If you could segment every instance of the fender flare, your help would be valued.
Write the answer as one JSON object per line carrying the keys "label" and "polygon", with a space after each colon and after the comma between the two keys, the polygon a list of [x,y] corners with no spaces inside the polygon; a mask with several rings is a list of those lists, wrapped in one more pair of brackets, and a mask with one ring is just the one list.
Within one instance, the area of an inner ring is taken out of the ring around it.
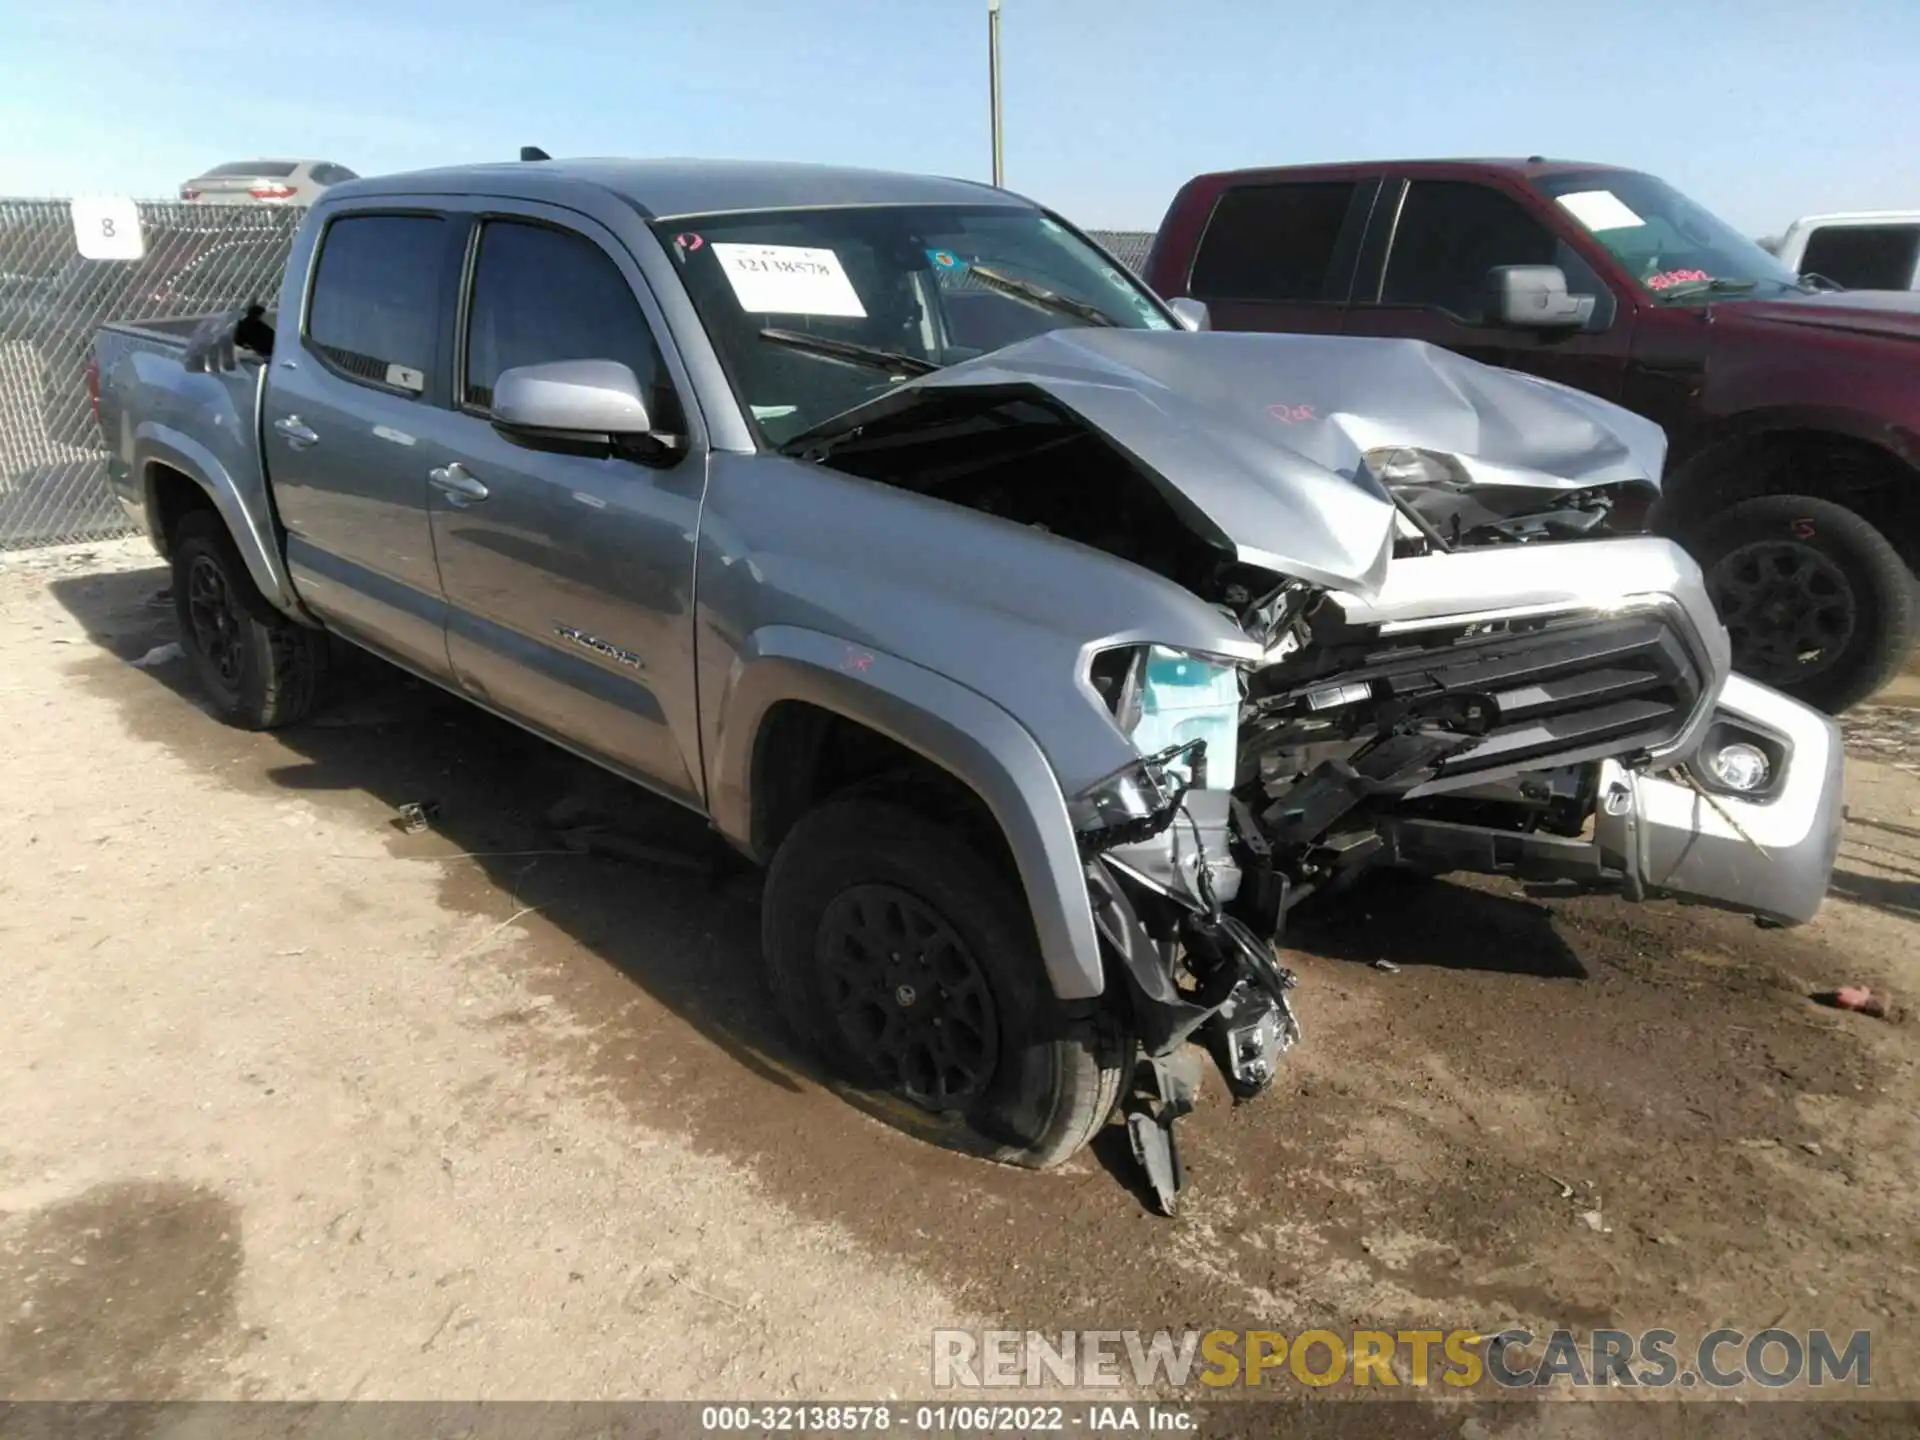
{"label": "fender flare", "polygon": [[1776,435],[1815,433],[1829,435],[1863,444],[1911,468],[1920,469],[1920,432],[1891,424],[1873,414],[1841,406],[1817,404],[1781,404],[1714,417],[1689,430],[1669,451],[1668,477],[1682,477],[1707,455],[1724,447]]}
{"label": "fender flare", "polygon": [[867,726],[947,771],[981,798],[999,826],[1010,848],[1027,899],[1050,986],[1061,1000],[1091,999],[1104,991],[1105,979],[1082,859],[1057,778],[1035,739],[1010,713],[971,689],[908,661],[834,636],[798,627],[770,626],[754,631],[740,648],[719,704],[708,786],[713,824],[733,843],[753,853],[752,784],[756,743],[767,711],[784,700],[809,703]]}
{"label": "fender flare", "polygon": [[138,476],[151,535],[160,536],[153,472],[155,466],[164,466],[185,475],[207,494],[226,526],[257,588],[270,605],[305,623],[314,623],[299,600],[283,559],[271,517],[254,511],[243,497],[237,481],[204,445],[173,427],[149,420],[141,422],[134,431],[134,474]]}

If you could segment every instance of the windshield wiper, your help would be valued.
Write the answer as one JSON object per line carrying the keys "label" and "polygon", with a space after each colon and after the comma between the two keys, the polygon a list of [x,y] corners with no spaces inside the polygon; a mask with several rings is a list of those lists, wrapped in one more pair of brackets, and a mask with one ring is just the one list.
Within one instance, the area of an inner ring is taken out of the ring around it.
{"label": "windshield wiper", "polygon": [[761,340],[840,362],[915,376],[930,374],[944,367],[936,362],[876,347],[781,328],[763,328],[758,333]]}
{"label": "windshield wiper", "polygon": [[1728,277],[1715,277],[1707,280],[1685,282],[1657,292],[1661,299],[1671,299],[1713,293],[1742,293],[1756,289],[1758,281]]}
{"label": "windshield wiper", "polygon": [[1803,282],[1803,286],[1816,292],[1825,291],[1833,292],[1842,291],[1848,288],[1838,282],[1818,272],[1807,271],[1801,274],[1799,278]]}
{"label": "windshield wiper", "polygon": [[1097,307],[987,266],[974,264],[966,271],[989,288],[1047,310],[1081,319],[1091,325],[1113,327],[1119,323]]}

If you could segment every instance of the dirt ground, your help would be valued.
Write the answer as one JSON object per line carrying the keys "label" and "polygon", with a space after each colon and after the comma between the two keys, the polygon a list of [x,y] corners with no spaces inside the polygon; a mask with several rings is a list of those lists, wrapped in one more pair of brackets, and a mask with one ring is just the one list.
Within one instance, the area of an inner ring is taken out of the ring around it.
{"label": "dirt ground", "polygon": [[[173,638],[152,553],[121,544],[0,559],[0,961],[8,998],[0,1022],[0,1397],[923,1397],[936,1325],[1060,1328],[1583,1326],[1872,1330],[1875,1394],[1919,1397],[1918,1031],[1903,1006],[1920,998],[1920,713],[1885,707],[1854,718],[1849,824],[1833,896],[1815,925],[1782,932],[1711,912],[1527,894],[1510,884],[1386,881],[1296,928],[1303,1043],[1269,1094],[1235,1108],[1216,1079],[1182,1136],[1195,1180],[1177,1220],[1147,1214],[1115,1133],[1060,1172],[1035,1176],[950,1155],[885,1126],[824,1088],[774,1024],[758,973],[756,879],[574,853],[557,832],[589,818],[670,854],[701,854],[699,826],[455,700],[366,664],[324,718],[273,737],[226,730],[200,710],[180,659],[136,663]],[[1844,982],[1889,989],[1903,1008],[1884,1021],[1813,1006],[1808,992]],[[396,807],[430,798],[440,809],[427,833],[402,833]]]}

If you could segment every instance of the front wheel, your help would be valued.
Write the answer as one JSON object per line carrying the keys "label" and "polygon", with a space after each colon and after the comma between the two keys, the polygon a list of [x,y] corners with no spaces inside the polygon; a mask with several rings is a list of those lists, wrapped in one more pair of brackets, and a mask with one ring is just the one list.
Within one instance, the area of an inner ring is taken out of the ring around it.
{"label": "front wheel", "polygon": [[958,1122],[958,1133],[931,1130],[932,1138],[993,1159],[1040,1169],[1061,1163],[1085,1145],[1113,1111],[1131,1050],[1104,1015],[1071,1013],[1048,988],[1027,908],[1019,892],[948,828],[883,799],[860,795],[832,801],[802,819],[785,839],[770,867],[763,911],[763,943],[775,1002],[790,1029],[853,1085],[898,1097],[924,1113]]}
{"label": "front wheel", "polygon": [[328,658],[326,635],[277,613],[261,596],[219,516],[209,511],[194,511],[181,521],[171,544],[175,614],[181,644],[215,712],[226,722],[248,729],[268,729],[292,723],[305,716],[316,703],[325,680]]}
{"label": "front wheel", "polygon": [[1708,591],[1731,640],[1733,669],[1834,715],[1874,693],[1897,673],[1912,646],[1914,623],[1913,578],[1893,546],[1861,515],[1829,500],[1772,494],[1742,502],[1697,523],[1687,543],[1704,570]]}

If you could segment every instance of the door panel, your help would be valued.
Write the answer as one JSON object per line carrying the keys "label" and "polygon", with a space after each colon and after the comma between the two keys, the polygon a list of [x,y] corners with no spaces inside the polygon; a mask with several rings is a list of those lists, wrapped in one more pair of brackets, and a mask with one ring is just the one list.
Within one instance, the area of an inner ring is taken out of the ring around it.
{"label": "door panel", "polygon": [[[1619,399],[1631,340],[1631,307],[1621,306],[1584,258],[1504,192],[1475,182],[1416,180],[1407,185],[1395,213],[1379,215],[1375,224],[1391,235],[1377,291],[1347,311],[1345,334],[1423,339],[1487,363],[1533,373],[1608,398]],[[1596,296],[1595,326],[1581,331],[1542,331],[1508,327],[1486,322],[1484,302],[1486,274],[1497,265],[1554,264],[1564,269],[1571,292]]]}
{"label": "door panel", "polygon": [[[697,804],[702,793],[693,688],[692,603],[694,545],[705,473],[705,446],[692,434],[673,465],[527,449],[498,434],[485,416],[493,381],[504,368],[564,359],[617,359],[634,368],[658,430],[688,432],[673,382],[653,343],[657,328],[636,296],[645,282],[617,241],[574,216],[571,229],[498,216],[483,221],[471,264],[458,409],[448,415],[421,465],[447,611],[447,648],[459,682],[492,706],[622,769],[676,798]],[[484,499],[431,484],[425,472],[452,464],[485,491]]]}
{"label": "door panel", "polygon": [[270,368],[265,400],[263,449],[279,515],[288,532],[288,563],[300,594],[318,615],[359,641],[438,678],[448,674],[442,597],[427,512],[420,434],[445,412],[434,405],[447,389],[447,364],[439,340],[451,224],[437,216],[352,214],[333,221],[323,237],[307,324],[281,342]]}
{"label": "door panel", "polygon": [[485,501],[457,501],[435,489],[429,502],[448,606],[448,649],[458,680],[491,705],[636,773],[683,798],[698,798],[696,755],[681,753],[667,705],[692,694],[692,563],[705,459],[684,457],[672,470],[655,470],[627,461],[530,452],[502,438],[482,419],[454,416],[459,433],[443,450],[489,491]]}

